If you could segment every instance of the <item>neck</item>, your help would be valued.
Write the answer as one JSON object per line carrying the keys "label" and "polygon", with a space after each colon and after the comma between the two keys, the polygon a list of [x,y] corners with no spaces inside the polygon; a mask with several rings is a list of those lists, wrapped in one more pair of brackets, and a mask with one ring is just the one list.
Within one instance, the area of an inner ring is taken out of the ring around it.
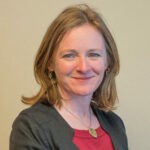
{"label": "neck", "polygon": [[85,99],[72,99],[70,100],[62,100],[63,103],[62,108],[64,107],[70,110],[74,113],[78,115],[79,117],[84,118],[82,117],[87,117],[89,115],[90,109],[90,104],[91,100]]}
{"label": "neck", "polygon": [[[58,87],[60,94],[62,97],[62,107],[59,109],[63,109],[63,107],[64,107],[70,110],[74,113],[78,115],[80,117],[85,117],[85,116],[87,117],[90,111],[90,106],[92,95],[93,94],[89,95],[80,95],[66,94],[66,92]],[[56,105],[55,107],[57,107]]]}

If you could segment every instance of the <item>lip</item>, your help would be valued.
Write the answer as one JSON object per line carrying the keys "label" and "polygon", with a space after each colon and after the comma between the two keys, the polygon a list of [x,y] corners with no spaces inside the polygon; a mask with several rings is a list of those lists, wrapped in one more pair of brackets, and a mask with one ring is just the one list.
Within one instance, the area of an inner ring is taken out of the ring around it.
{"label": "lip", "polygon": [[90,77],[73,77],[73,79],[80,81],[87,81],[91,79],[92,78],[94,77],[92,76]]}

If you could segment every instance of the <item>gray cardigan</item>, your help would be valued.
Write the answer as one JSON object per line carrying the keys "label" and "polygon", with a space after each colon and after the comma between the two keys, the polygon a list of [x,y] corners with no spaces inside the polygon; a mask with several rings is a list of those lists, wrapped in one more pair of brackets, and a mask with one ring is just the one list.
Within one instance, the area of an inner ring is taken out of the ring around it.
{"label": "gray cardigan", "polygon": [[[73,130],[67,123],[60,115],[56,110],[54,107],[47,103],[43,102],[38,102],[29,108],[22,111],[15,120],[13,124],[11,133],[10,137],[10,141],[9,150],[78,150],[78,149],[74,143],[72,142]],[[113,145],[115,150],[128,150],[128,144],[124,125],[122,121],[115,113],[111,112],[112,111],[108,112],[101,111],[92,106],[92,108],[100,123],[102,128],[108,133],[111,138]]]}

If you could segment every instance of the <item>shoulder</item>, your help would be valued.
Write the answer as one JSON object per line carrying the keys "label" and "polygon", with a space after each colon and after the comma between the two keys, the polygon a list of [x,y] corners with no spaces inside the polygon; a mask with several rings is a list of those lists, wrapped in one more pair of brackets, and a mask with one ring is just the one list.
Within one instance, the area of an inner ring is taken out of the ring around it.
{"label": "shoulder", "polygon": [[123,122],[119,115],[118,116],[115,112],[111,111],[106,111],[108,112],[99,109],[95,106],[91,107],[93,108],[93,110],[95,113],[102,127],[111,132],[113,131],[115,133],[120,133],[126,135],[126,130]]}
{"label": "shoulder", "polygon": [[22,124],[29,124],[34,126],[36,123],[36,126],[41,126],[48,123],[49,122],[51,122],[55,116],[55,112],[53,108],[50,104],[46,103],[38,102],[37,103],[30,107],[26,109],[25,109],[19,113],[19,114],[16,118],[13,124],[13,126],[21,123]]}
{"label": "shoulder", "polygon": [[[55,113],[53,113],[53,107],[47,104],[46,104],[39,102],[21,112],[20,113],[14,121],[13,123],[11,132],[10,137],[10,145],[11,149],[15,149],[16,150],[24,148],[26,146],[34,147],[37,149],[41,149],[51,146],[47,143],[50,143],[50,139],[48,133],[49,129],[50,129],[49,127],[53,121],[55,117]],[[26,143],[27,145],[23,144]]]}
{"label": "shoulder", "polygon": [[98,110],[98,113],[97,113],[101,121],[101,123],[105,124],[105,126],[106,126],[113,129],[113,130],[121,132],[125,134],[126,134],[126,131],[125,126],[123,120],[120,118],[121,117],[114,112],[112,111],[105,112],[105,111]]}
{"label": "shoulder", "polygon": [[112,124],[123,124],[123,122],[119,115],[118,115],[114,112],[112,111],[104,112],[105,111],[101,112],[101,115],[106,118],[104,119],[108,119],[106,120],[108,121]]}
{"label": "shoulder", "polygon": [[[52,142],[56,142],[58,146],[62,141],[62,137],[68,139],[72,136],[73,132],[64,121],[62,118],[54,108],[50,104],[41,102],[38,102],[32,106],[27,109],[24,110],[18,115],[13,124],[11,133],[10,138],[10,147],[13,147],[15,150],[22,149],[26,146],[30,146],[40,150],[44,149],[51,149],[48,147],[54,147],[54,143]],[[66,135],[66,131],[68,134]],[[23,144],[26,143],[27,145]],[[59,132],[59,137],[58,135]]]}
{"label": "shoulder", "polygon": [[117,114],[112,111],[106,112],[96,109],[95,111],[98,119],[100,123],[102,128],[109,134],[116,149],[123,149],[127,150],[128,148],[128,142],[127,138],[126,131],[124,124],[122,120]]}
{"label": "shoulder", "polygon": [[105,123],[110,125],[111,126],[115,128],[115,127],[118,128],[123,128],[121,129],[125,130],[124,124],[122,120],[119,115],[118,116],[115,112],[111,111],[105,112],[106,111],[97,110],[97,112],[98,116],[102,119],[100,120],[104,120],[102,121],[105,122]]}

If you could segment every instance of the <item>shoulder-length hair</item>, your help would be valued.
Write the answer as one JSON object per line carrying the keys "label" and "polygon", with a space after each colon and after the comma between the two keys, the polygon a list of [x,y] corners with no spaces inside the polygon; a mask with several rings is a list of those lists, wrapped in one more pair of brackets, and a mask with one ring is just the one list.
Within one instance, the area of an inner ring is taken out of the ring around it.
{"label": "shoulder-length hair", "polygon": [[61,106],[61,99],[57,87],[56,77],[54,72],[49,72],[48,68],[52,60],[53,53],[57,49],[59,44],[64,36],[66,32],[75,27],[80,26],[87,23],[95,27],[103,36],[107,54],[108,68],[106,69],[104,77],[102,82],[94,93],[92,101],[97,105],[99,109],[106,111],[112,110],[117,99],[117,94],[115,81],[115,77],[119,72],[119,58],[116,44],[110,32],[101,16],[95,11],[85,4],[81,4],[66,8],[65,10],[61,12],[48,28],[48,29],[42,41],[36,56],[34,66],[34,72],[37,83],[40,84],[40,89],[38,93],[34,96],[29,98],[30,97],[22,97],[22,102],[26,104],[32,105],[38,101],[47,99],[50,104],[55,105]]}

